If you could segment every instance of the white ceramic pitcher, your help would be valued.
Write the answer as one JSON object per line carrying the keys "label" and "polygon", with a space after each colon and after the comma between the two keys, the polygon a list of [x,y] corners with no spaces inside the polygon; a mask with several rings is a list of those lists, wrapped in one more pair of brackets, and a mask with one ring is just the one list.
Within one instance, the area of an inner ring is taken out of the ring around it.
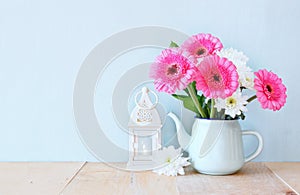
{"label": "white ceramic pitcher", "polygon": [[[172,113],[167,114],[173,119],[176,125],[178,140],[181,147],[187,151],[191,160],[192,165],[198,172],[213,175],[225,175],[234,173],[240,169],[245,163],[250,161],[259,155],[263,147],[263,140],[260,134],[254,131],[241,131],[241,127],[238,120],[216,120],[195,118],[191,137],[187,134],[180,120]],[[258,141],[258,146],[255,152],[248,157],[244,157],[242,135],[253,135],[257,137]]]}

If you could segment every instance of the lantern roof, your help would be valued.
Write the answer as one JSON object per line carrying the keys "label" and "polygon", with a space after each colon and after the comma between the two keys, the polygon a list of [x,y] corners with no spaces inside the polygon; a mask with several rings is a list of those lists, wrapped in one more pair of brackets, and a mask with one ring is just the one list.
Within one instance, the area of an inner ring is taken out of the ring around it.
{"label": "lantern roof", "polygon": [[[128,125],[129,128],[136,128],[136,130],[140,129],[141,130],[156,130],[161,128],[161,120],[158,112],[156,108],[156,107],[158,103],[158,96],[154,92],[150,90],[146,87],[143,87],[141,91],[138,92],[135,96],[135,107],[132,111],[130,117],[130,119]],[[152,93],[155,97],[155,102],[153,103],[150,98],[149,93]],[[142,95],[138,101],[137,99],[140,94]]]}

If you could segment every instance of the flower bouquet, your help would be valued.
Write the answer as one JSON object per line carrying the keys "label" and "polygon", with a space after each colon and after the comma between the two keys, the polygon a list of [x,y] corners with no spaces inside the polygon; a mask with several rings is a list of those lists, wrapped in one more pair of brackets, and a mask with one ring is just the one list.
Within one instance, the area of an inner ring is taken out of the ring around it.
{"label": "flower bouquet", "polygon": [[[154,80],[154,84],[157,91],[161,92],[165,92],[182,101],[185,108],[194,112],[198,118],[230,120],[246,118],[244,114],[247,110],[246,105],[256,99],[259,101],[263,109],[270,109],[274,111],[281,109],[284,105],[287,97],[286,92],[286,88],[281,79],[273,72],[262,69],[255,72],[247,65],[248,57],[241,52],[231,48],[225,50],[220,40],[216,37],[210,34],[200,33],[189,38],[180,46],[171,41],[170,47],[162,51],[150,68],[150,77]],[[175,94],[182,89],[186,94]],[[248,97],[246,90],[250,91],[253,95]]]}
{"label": "flower bouquet", "polygon": [[[178,141],[181,148],[189,153],[191,164],[198,172],[213,175],[225,175],[234,173],[240,169],[244,163],[248,162],[255,158],[262,151],[263,145],[263,140],[259,133],[254,131],[242,131],[237,119],[245,119],[244,114],[247,110],[246,106],[255,99],[259,101],[263,109],[269,109],[275,111],[280,110],[286,102],[286,88],[281,79],[273,72],[262,69],[255,72],[247,65],[248,57],[241,52],[231,48],[227,49],[223,49],[223,45],[219,39],[209,34],[200,33],[189,38],[180,46],[174,42],[171,42],[170,47],[162,51],[150,68],[150,77],[154,80],[154,84],[157,91],[161,92],[165,92],[182,101],[184,107],[190,110],[196,114],[191,136],[186,133],[180,120],[172,113],[167,114],[175,121]],[[246,157],[243,155],[242,135],[253,135],[257,137],[259,143],[255,152]],[[163,173],[165,170],[159,171]]]}

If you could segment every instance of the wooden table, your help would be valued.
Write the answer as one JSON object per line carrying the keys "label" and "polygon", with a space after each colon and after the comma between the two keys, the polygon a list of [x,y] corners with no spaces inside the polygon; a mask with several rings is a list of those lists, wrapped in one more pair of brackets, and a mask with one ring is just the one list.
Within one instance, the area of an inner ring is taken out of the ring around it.
{"label": "wooden table", "polygon": [[186,175],[174,177],[160,176],[151,172],[132,172],[122,171],[108,166],[102,163],[70,162],[55,162],[51,163],[45,162],[30,162],[26,163],[22,162],[10,163],[1,162],[0,165],[0,195],[21,194],[36,194],[40,195],[53,194],[81,195],[106,194],[112,195],[113,194],[297,194],[300,190],[300,162],[274,162],[264,163],[252,162],[245,165],[238,173],[228,176],[210,176],[199,174],[194,171],[190,168],[186,169]]}

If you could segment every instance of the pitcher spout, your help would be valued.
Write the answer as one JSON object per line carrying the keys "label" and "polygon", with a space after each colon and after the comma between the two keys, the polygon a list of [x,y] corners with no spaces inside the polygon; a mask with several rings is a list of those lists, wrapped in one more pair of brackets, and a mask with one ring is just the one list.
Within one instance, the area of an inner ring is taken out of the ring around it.
{"label": "pitcher spout", "polygon": [[177,133],[178,142],[181,148],[182,148],[186,151],[187,151],[191,138],[191,137],[186,131],[182,123],[179,119],[174,113],[170,112],[168,115],[174,122],[176,127]]}

